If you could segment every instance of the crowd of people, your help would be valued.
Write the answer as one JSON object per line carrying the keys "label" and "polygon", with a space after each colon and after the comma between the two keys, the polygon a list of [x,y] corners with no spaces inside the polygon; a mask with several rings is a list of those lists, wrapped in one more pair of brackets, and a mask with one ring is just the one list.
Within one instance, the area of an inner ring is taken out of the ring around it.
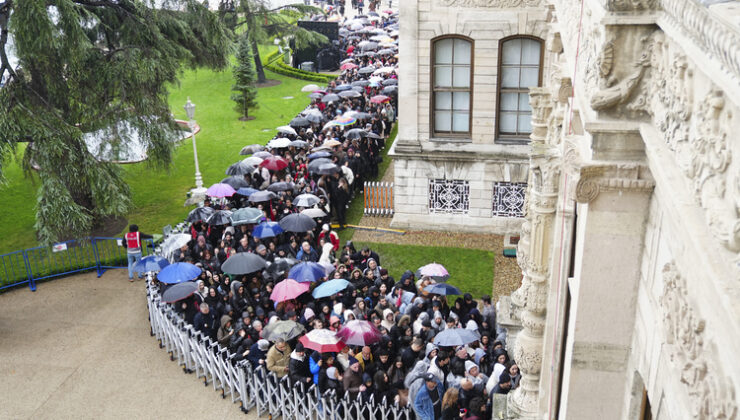
{"label": "crowd of people", "polygon": [[[496,329],[495,310],[488,295],[477,301],[468,293],[449,303],[446,295],[428,292],[427,287],[444,280],[408,270],[396,281],[382,265],[380,256],[369,248],[356,249],[350,240],[342,246],[330,222],[333,218],[344,228],[347,204],[366,179],[376,176],[381,153],[396,116],[397,17],[389,13],[375,19],[361,17],[342,22],[342,43],[347,55],[341,75],[325,89],[311,89],[312,102],[293,122],[268,144],[268,152],[256,146],[248,150],[258,158],[232,172],[236,193],[227,197],[211,197],[189,217],[192,240],[172,254],[173,261],[193,263],[202,269],[195,294],[174,304],[195,329],[231,351],[235,361],[246,360],[255,368],[262,366],[280,378],[288,376],[291,382],[317,386],[320,392],[360,399],[412,407],[418,419],[484,419],[494,394],[504,394],[517,387],[521,375],[505,349],[505,333]],[[302,326],[306,333],[323,329],[337,333],[351,320],[369,321],[379,333],[380,340],[360,346],[348,345],[335,352],[321,352],[304,347],[299,335],[265,339],[265,329],[279,321],[292,321]],[[271,300],[275,287],[288,276],[291,266],[301,263],[318,263],[324,273],[305,292],[291,299]],[[222,265],[239,253],[254,253],[265,261],[266,269],[239,275],[225,274]],[[318,223],[304,232],[282,231],[273,224],[292,214],[308,211]],[[447,329],[466,329],[475,333],[475,341],[455,346],[434,345],[436,336]],[[260,219],[245,223],[215,216],[246,207],[259,209]],[[333,278],[347,280],[349,286],[330,295],[316,298],[310,292]],[[306,194],[315,197],[315,202],[304,201]],[[264,162],[285,162],[274,167]]]}

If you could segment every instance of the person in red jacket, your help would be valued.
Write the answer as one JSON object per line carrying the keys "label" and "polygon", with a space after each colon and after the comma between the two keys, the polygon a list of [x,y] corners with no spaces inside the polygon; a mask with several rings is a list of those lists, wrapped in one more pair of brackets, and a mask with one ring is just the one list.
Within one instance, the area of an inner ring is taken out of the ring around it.
{"label": "person in red jacket", "polygon": [[133,267],[142,257],[142,239],[151,239],[152,235],[145,234],[138,231],[138,225],[132,224],[129,228],[129,232],[125,234],[124,238],[123,245],[127,250],[128,264],[128,269],[129,281],[133,283]]}
{"label": "person in red jacket", "polygon": [[339,250],[340,242],[339,238],[336,232],[332,231],[329,224],[323,224],[322,228],[322,232],[319,234],[318,239],[319,243],[322,238],[326,240],[331,242],[333,246],[333,249],[335,252]]}

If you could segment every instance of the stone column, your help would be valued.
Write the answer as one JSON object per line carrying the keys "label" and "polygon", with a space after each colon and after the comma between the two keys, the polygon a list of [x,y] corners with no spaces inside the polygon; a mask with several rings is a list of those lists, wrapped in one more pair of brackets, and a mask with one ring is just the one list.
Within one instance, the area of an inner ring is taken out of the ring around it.
{"label": "stone column", "polygon": [[398,117],[400,123],[398,137],[393,148],[399,153],[418,153],[422,151],[418,135],[418,85],[419,81],[418,72],[418,57],[419,51],[418,44],[419,8],[417,0],[412,1],[401,1],[399,6],[400,24],[400,38],[404,40],[400,45],[399,55],[403,57],[404,75],[399,82],[399,102],[398,107],[399,113]]}
{"label": "stone column", "polygon": [[553,230],[560,177],[559,154],[556,147],[546,144],[548,122],[553,104],[548,88],[530,88],[530,104],[532,108],[532,123],[529,190],[527,219],[530,229],[530,236],[528,240],[528,250],[522,254],[524,273],[522,285],[512,296],[512,301],[521,307],[521,320],[523,327],[517,338],[514,355],[522,374],[522,379],[519,387],[509,395],[509,415],[516,418],[536,418],[538,409],[539,384],[543,355],[543,335],[546,318],[546,311]]}

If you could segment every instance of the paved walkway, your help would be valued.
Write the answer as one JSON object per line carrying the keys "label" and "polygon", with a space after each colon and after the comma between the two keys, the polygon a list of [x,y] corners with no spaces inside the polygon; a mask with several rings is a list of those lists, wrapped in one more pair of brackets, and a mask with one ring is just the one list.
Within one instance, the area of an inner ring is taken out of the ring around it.
{"label": "paved walkway", "polygon": [[206,387],[192,375],[185,374],[150,335],[143,281],[128,283],[126,270],[109,270],[99,280],[94,272],[55,280],[40,284],[36,292],[21,288],[0,295],[0,419],[50,418],[57,419],[73,418],[108,419],[116,418],[143,419],[207,418],[252,420],[257,418],[256,414],[244,415],[238,405],[222,399],[212,386]]}

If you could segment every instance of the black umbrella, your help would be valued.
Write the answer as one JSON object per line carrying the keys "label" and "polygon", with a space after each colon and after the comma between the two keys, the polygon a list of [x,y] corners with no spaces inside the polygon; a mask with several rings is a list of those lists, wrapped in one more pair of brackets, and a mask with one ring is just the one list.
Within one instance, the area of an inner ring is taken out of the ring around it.
{"label": "black umbrella", "polygon": [[323,118],[323,115],[319,113],[315,113],[311,112],[306,115],[305,118],[312,123],[321,123]]}
{"label": "black umbrella", "polygon": [[236,190],[240,189],[239,188],[247,187],[251,186],[244,180],[243,176],[239,175],[241,176],[231,176],[223,179],[221,182],[229,185]]}
{"label": "black umbrella", "polygon": [[341,84],[331,89],[336,92],[340,92],[344,91],[349,90],[352,88],[352,85],[346,84]]}
{"label": "black umbrella", "polygon": [[198,207],[190,212],[186,220],[187,221],[193,223],[203,220],[207,220],[214,212],[214,209],[211,207]]}
{"label": "black umbrella", "polygon": [[226,172],[227,175],[238,176],[242,176],[246,174],[251,174],[255,168],[243,161],[240,161],[231,165],[230,165]]}
{"label": "black umbrella", "polygon": [[359,139],[363,137],[366,137],[368,133],[363,129],[356,128],[350,130],[345,133],[345,138],[352,140],[353,139]]}
{"label": "black umbrella", "polygon": [[397,86],[393,85],[383,88],[381,91],[382,94],[387,96],[396,95],[397,95],[398,91],[398,90]]}
{"label": "black umbrella", "polygon": [[377,69],[373,66],[367,66],[359,69],[358,72],[360,74],[368,74],[372,73]]}
{"label": "black umbrella", "polygon": [[315,172],[321,175],[331,175],[340,171],[339,167],[336,164],[332,163],[326,163],[328,164],[323,164],[319,166],[318,170]]}
{"label": "black umbrella", "polygon": [[241,150],[240,154],[243,155],[247,155],[251,154],[264,150],[264,146],[257,144],[254,144],[246,146]]}
{"label": "black umbrella", "polygon": [[366,136],[367,138],[378,139],[382,139],[383,137],[375,133],[371,132],[366,132]]}
{"label": "black umbrella", "polygon": [[308,168],[309,172],[316,172],[322,164],[333,163],[330,159],[324,158],[317,158],[308,163]]}
{"label": "black umbrella", "polygon": [[274,263],[268,263],[266,270],[269,273],[274,275],[279,276],[289,271],[291,267],[298,263],[299,261],[293,258],[287,257],[289,258],[275,258]]}
{"label": "black umbrella", "polygon": [[306,118],[299,116],[294,118],[294,119],[290,121],[289,126],[294,127],[306,127],[310,126],[311,123]]}
{"label": "black umbrella", "polygon": [[395,54],[395,52],[393,49],[385,48],[378,51],[376,52],[380,55],[384,55]]}
{"label": "black umbrella", "polygon": [[327,103],[332,102],[339,101],[340,97],[336,94],[330,94],[332,93],[325,95],[324,96],[321,100],[322,102]]}
{"label": "black umbrella", "polygon": [[232,212],[228,210],[218,210],[213,212],[210,217],[205,222],[212,225],[225,225],[231,223],[231,218]]}
{"label": "black umbrella", "polygon": [[355,118],[359,120],[368,120],[372,118],[372,114],[364,112],[356,112],[352,114],[354,118]]}
{"label": "black umbrella", "polygon": [[369,85],[371,83],[367,80],[359,80],[352,82],[351,85],[354,86],[364,87]]}
{"label": "black umbrella", "polygon": [[384,86],[398,85],[398,79],[394,78],[387,78],[389,79],[385,79],[380,83]]}
{"label": "black umbrella", "polygon": [[239,275],[253,273],[266,268],[266,261],[256,254],[252,253],[241,252],[233,255],[227,259],[221,267],[221,270],[225,273]]}
{"label": "black umbrella", "polygon": [[257,203],[258,202],[264,202],[277,198],[277,195],[271,191],[263,190],[265,191],[259,191],[250,195],[249,197],[249,201]]}
{"label": "black umbrella", "polygon": [[267,187],[267,190],[274,192],[283,191],[287,191],[292,190],[294,189],[294,185],[293,183],[285,182],[275,182]]}
{"label": "black umbrella", "polygon": [[179,283],[171,286],[166,289],[162,295],[162,301],[166,303],[172,303],[186,298],[194,294],[198,290],[198,286],[195,282],[187,281],[188,282]]}
{"label": "black umbrella", "polygon": [[364,51],[368,51],[377,49],[379,45],[377,42],[367,42],[367,43],[362,45],[361,50]]}
{"label": "black umbrella", "polygon": [[316,223],[311,217],[298,213],[294,213],[285,217],[279,221],[279,225],[283,228],[284,231],[293,232],[307,232],[311,230],[316,227]]}
{"label": "black umbrella", "polygon": [[344,98],[346,97],[355,98],[353,97],[358,97],[362,96],[358,91],[354,90],[349,90],[338,93],[340,94],[337,95]]}
{"label": "black umbrella", "polygon": [[307,148],[310,146],[309,145],[306,141],[300,140],[295,140],[290,142],[290,146],[292,147],[301,148]]}

